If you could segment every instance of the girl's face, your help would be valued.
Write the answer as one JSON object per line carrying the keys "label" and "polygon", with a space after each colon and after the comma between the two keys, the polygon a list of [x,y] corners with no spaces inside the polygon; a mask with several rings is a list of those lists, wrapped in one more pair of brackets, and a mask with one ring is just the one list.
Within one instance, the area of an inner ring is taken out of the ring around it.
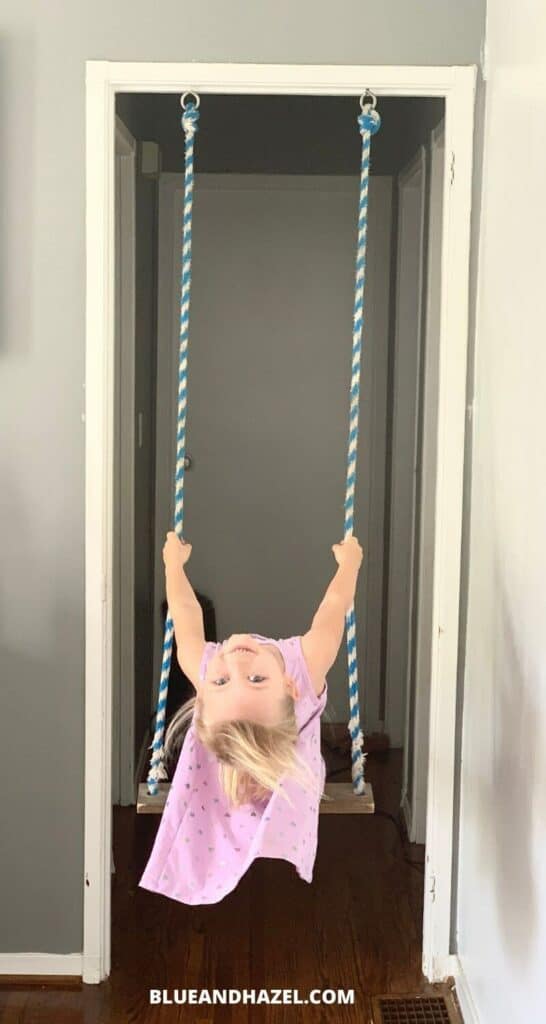
{"label": "girl's face", "polygon": [[283,700],[289,694],[296,700],[298,696],[296,684],[286,673],[284,660],[277,646],[260,643],[247,634],[235,634],[224,641],[221,648],[209,661],[205,679],[200,688],[200,694],[203,704],[203,716],[208,726],[226,720],[243,719],[267,726],[276,725],[283,714]]}

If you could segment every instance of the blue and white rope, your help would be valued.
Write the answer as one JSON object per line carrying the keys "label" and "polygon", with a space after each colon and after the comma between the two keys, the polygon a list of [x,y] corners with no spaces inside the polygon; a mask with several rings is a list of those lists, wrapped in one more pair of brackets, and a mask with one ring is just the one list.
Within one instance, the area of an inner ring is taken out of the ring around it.
{"label": "blue and white rope", "polygon": [[[354,521],[354,501],[359,415],[361,351],[362,345],[367,232],[368,187],[371,136],[379,130],[381,119],[377,112],[372,109],[357,117],[362,138],[362,149],[353,331],[352,363],[350,395],[350,418],[345,507],[345,539],[352,534]],[[180,327],[178,413],[175,488],[175,533],[183,537],[183,506],[185,463],[187,384],[192,230],[194,137],[198,129],[199,113],[194,103],[188,103],[181,120],[185,135],[185,178],[180,309]],[[352,776],[355,793],[361,794],[365,791],[363,737],[360,726],[354,604],[346,615],[350,715],[349,728],[352,744]],[[163,739],[174,630],[169,611],[166,618],[162,661],[151,761],[147,782],[149,796],[157,795],[159,781],[166,778]]]}
{"label": "blue and white rope", "polygon": [[[362,136],[361,172],[355,281],[355,289],[350,397],[350,412],[345,507],[344,539],[352,535],[354,522],[354,507],[359,419],[361,356],[364,319],[364,297],[366,262],[368,204],[368,190],[371,136],[377,132],[381,124],[381,117],[373,108],[365,113],[364,108],[358,119],[359,129]],[[361,795],[365,792],[363,736],[360,726],[359,691],[358,677],[355,610],[353,604],[346,615],[349,702],[350,714],[348,728],[351,738],[351,760],[353,789],[356,794]]]}
{"label": "blue and white rope", "polygon": [[[174,530],[179,537],[183,537],[184,491],[186,432],[187,382],[191,272],[194,165],[194,136],[198,129],[199,113],[196,105],[189,101],[180,120],[185,134],[185,166],[182,254],[180,301],[179,354],[177,435],[176,457]],[[168,610],[166,619],[154,738],[151,746],[152,752],[147,784],[148,795],[157,795],[159,780],[167,778],[164,762],[165,753],[163,742],[174,630],[173,620]]]}

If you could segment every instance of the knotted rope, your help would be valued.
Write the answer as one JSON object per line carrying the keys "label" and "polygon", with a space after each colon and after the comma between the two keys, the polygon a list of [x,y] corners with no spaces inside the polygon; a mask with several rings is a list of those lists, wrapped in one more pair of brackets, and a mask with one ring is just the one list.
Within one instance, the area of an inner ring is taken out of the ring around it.
{"label": "knotted rope", "polygon": [[[375,96],[373,107],[367,111],[362,101],[358,124],[362,139],[358,232],[356,262],[350,397],[350,417],[346,483],[344,539],[352,535],[354,520],[354,501],[359,419],[361,354],[364,319],[364,297],[367,237],[368,191],[371,136],[379,130],[381,119],[375,108]],[[199,96],[196,104],[189,102],[180,120],[185,134],[185,164],[179,347],[178,416],[175,485],[175,516],[174,529],[178,536],[183,537],[183,506],[185,465],[187,382],[192,233],[194,137],[198,129],[199,113]],[[346,616],[346,624],[350,718],[348,728],[351,738],[352,779],[355,793],[363,794],[365,790],[363,736],[360,726],[355,613],[353,604]],[[168,610],[166,619],[154,738],[151,747],[152,753],[147,783],[149,796],[157,795],[159,781],[166,778],[163,740],[174,631],[173,621]]]}
{"label": "knotted rope", "polygon": [[[362,96],[360,103],[362,111],[357,120],[362,138],[358,231],[356,261],[350,399],[350,411],[345,507],[344,539],[353,534],[354,508],[359,420],[361,356],[364,319],[364,297],[366,261],[368,208],[368,191],[370,156],[370,138],[380,129],[381,117],[375,110],[375,96],[372,108],[366,111]],[[348,729],[351,739],[351,765],[354,794],[362,795],[365,791],[364,764],[366,755],[363,751],[363,736],[360,725],[359,690],[358,678],[355,611],[354,602],[346,616],[346,630],[348,669],[348,685],[350,714]]]}
{"label": "knotted rope", "polygon": [[[187,386],[190,293],[191,279],[192,227],[194,168],[194,137],[198,129],[199,115],[199,96],[196,104],[190,101],[184,108],[185,93],[181,100],[184,111],[181,118],[181,124],[185,134],[185,166],[181,279],[180,300],[178,398],[174,529],[179,537],[183,536]],[[159,780],[167,778],[163,741],[174,630],[173,620],[168,610],[166,618],[154,737],[151,747],[152,752],[147,783],[148,795],[157,795]]]}

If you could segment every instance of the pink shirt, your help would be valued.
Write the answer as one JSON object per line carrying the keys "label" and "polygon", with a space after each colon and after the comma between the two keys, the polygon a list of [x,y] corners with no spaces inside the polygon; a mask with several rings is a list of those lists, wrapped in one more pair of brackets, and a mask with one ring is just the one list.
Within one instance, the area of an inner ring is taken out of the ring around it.
{"label": "pink shirt", "polygon": [[[319,805],[325,779],[325,766],[320,747],[320,718],[327,701],[327,680],[319,697],[315,693],[302,650],[300,636],[276,640],[251,633],[258,642],[278,645],[283,656],[287,673],[295,680],[300,697],[294,704],[299,731],[296,749],[312,770],[316,783],[316,793],[307,792],[300,783],[286,775],[282,781],[283,788],[292,801],[293,807],[277,791],[261,802],[255,801],[233,808],[219,783],[217,758],[200,743],[192,723],[187,731],[153,847],[139,886],[187,904],[209,904],[218,902],[234,888],[256,857],[281,858],[293,863],[300,877],[311,883],[316,854]],[[204,679],[209,658],[221,647],[219,643],[208,642],[205,646],[200,668],[200,678]]]}

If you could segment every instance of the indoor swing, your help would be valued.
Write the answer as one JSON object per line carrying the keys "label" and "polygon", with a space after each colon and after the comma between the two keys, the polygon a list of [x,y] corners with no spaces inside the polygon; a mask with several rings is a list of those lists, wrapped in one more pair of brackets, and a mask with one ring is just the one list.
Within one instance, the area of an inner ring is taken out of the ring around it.
{"label": "indoor swing", "polygon": [[[355,288],[350,395],[350,409],[344,521],[344,539],[353,533],[360,394],[360,377],[364,306],[367,234],[368,190],[371,136],[377,132],[382,121],[375,108],[377,100],[373,93],[367,90],[360,98],[361,112],[357,119],[362,140]],[[183,537],[183,505],[185,466],[185,439],[187,392],[187,361],[191,272],[194,136],[198,129],[200,97],[194,93],[196,101],[185,104],[187,92],[180,100],[183,111],[181,122],[185,135],[185,163],[180,311],[177,443],[176,449],[174,529],[178,536]],[[320,806],[320,813],[373,813],[375,809],[372,786],[364,778],[363,736],[360,725],[355,613],[353,605],[346,615],[346,633],[348,668],[348,687],[350,714],[348,729],[351,739],[351,761],[352,783],[327,783]],[[152,752],[147,782],[138,785],[137,813],[162,813],[170,786],[164,764],[164,749],[163,742],[174,630],[172,617],[167,612],[154,736],[151,748]],[[371,102],[364,101],[367,94],[371,95]]]}

